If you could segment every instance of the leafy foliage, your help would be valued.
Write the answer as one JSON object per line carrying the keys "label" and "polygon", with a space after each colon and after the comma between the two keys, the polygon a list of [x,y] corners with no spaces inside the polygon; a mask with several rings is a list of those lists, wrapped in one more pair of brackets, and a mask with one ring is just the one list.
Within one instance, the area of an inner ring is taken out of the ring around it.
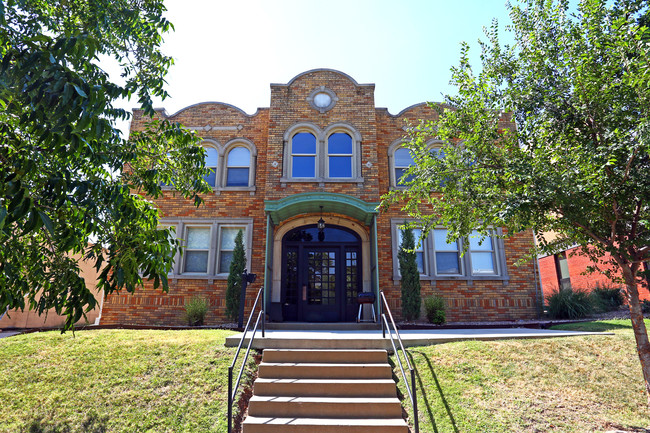
{"label": "leafy foliage", "polygon": [[242,280],[242,275],[246,267],[246,260],[243,242],[243,231],[239,230],[235,239],[235,246],[233,252],[233,258],[230,266],[226,294],[226,315],[232,320],[237,320],[239,315]]}
{"label": "leafy foliage", "polygon": [[205,317],[207,313],[208,309],[208,301],[204,298],[194,296],[185,305],[185,316],[189,326],[199,326],[203,325]]}
{"label": "leafy foliage", "polygon": [[[494,21],[481,44],[481,71],[475,74],[469,60],[469,46],[463,44],[459,66],[452,68],[452,80],[459,94],[445,97],[445,104],[433,105],[440,115],[437,120],[416,125],[412,130],[411,148],[416,164],[405,173],[412,178],[405,191],[394,190],[384,198],[385,205],[404,199],[404,209],[424,226],[423,237],[434,224],[446,225],[451,239],[467,236],[475,227],[485,236],[491,227],[505,227],[510,235],[530,228],[537,232],[540,252],[552,254],[577,244],[596,263],[611,265],[610,277],[624,280],[648,395],[650,396],[650,344],[640,308],[638,289],[643,277],[642,263],[650,259],[650,30],[647,26],[650,17],[649,2],[637,0],[580,0],[575,13],[570,13],[568,0],[521,0],[520,4],[508,5],[513,24],[508,28],[516,42],[513,46],[500,43],[498,23]],[[445,141],[443,159],[430,154],[425,143],[433,136]],[[551,241],[543,233],[552,231],[558,235]]]}
{"label": "leafy foliage", "polygon": [[446,323],[446,306],[444,298],[438,295],[433,295],[424,299],[424,307],[427,320],[431,323],[439,325]]}
{"label": "leafy foliage", "polygon": [[403,319],[408,321],[418,319],[420,315],[421,299],[420,288],[421,290],[420,279],[420,275],[417,267],[416,254],[414,250],[415,246],[415,242],[412,228],[406,227],[403,231],[402,241],[398,254],[399,266],[401,278],[401,292],[402,314]]}
{"label": "leafy foliage", "polygon": [[592,300],[589,293],[583,289],[577,289],[568,288],[557,290],[547,295],[548,313],[551,318],[558,319],[577,319],[586,317],[593,313],[594,309]]}
{"label": "leafy foliage", "polygon": [[[163,33],[173,28],[163,15],[165,10],[161,0],[76,0],[70,1],[0,0],[0,246],[0,308],[31,308],[41,313],[51,308],[67,317],[65,326],[70,327],[97,303],[79,273],[78,258],[83,257],[101,271],[98,287],[108,293],[123,289],[131,292],[151,278],[155,287],[167,288],[167,273],[178,244],[169,241],[169,229],[158,229],[158,212],[145,197],[160,197],[162,182],[173,183],[180,194],[200,203],[199,193],[209,190],[202,179],[204,154],[193,135],[176,124],[158,120],[128,139],[123,138],[113,122],[129,119],[131,114],[113,105],[120,98],[137,97],[145,116],[153,116],[152,97],[165,97],[164,76],[173,60],[159,52]],[[116,62],[122,70],[119,80],[113,80],[102,67],[103,62]]]}
{"label": "leafy foliage", "polygon": [[623,291],[620,287],[601,285],[597,285],[591,292],[590,294],[595,307],[602,311],[609,311],[616,310],[624,304],[624,296]]}

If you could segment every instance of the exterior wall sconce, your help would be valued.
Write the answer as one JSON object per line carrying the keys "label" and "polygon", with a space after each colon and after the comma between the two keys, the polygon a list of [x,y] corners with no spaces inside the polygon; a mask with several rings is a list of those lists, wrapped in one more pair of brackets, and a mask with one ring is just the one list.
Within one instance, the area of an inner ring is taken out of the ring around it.
{"label": "exterior wall sconce", "polygon": [[325,225],[326,227],[325,222],[322,217],[322,214],[323,206],[320,206],[320,218],[317,222],[318,234],[318,239],[319,241],[323,241],[325,236],[324,233]]}

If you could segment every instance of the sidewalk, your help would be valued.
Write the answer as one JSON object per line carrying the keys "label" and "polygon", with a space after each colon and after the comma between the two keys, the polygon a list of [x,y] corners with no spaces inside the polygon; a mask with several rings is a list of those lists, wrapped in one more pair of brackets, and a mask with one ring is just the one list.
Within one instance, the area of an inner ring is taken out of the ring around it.
{"label": "sidewalk", "polygon": [[[307,331],[291,330],[267,330],[264,338],[258,329],[252,346],[257,349],[272,348],[309,348],[318,349],[325,348],[358,349],[392,349],[390,338],[382,338],[382,330],[311,330]],[[453,329],[431,330],[401,330],[400,335],[405,347],[431,345],[456,341],[475,340],[486,340],[550,338],[592,335],[614,335],[610,333],[599,333],[522,328],[494,328],[490,329]],[[226,347],[232,347],[237,346],[242,336],[242,332],[226,338]],[[251,333],[249,331],[244,344],[248,344]]]}

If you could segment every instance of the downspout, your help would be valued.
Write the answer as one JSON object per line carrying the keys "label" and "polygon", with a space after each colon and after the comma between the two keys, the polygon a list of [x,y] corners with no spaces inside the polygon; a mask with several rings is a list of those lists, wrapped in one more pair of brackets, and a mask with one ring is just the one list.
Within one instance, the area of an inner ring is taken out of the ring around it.
{"label": "downspout", "polygon": [[262,298],[264,309],[267,314],[270,310],[270,304],[268,301],[268,293],[272,284],[272,249],[273,245],[272,238],[272,222],[270,213],[267,211],[266,239],[266,247],[264,269],[264,288]]}
{"label": "downspout", "polygon": [[374,262],[374,276],[375,292],[377,305],[378,319],[381,320],[382,310],[382,305],[379,290],[379,280],[378,257],[378,250],[377,246],[378,242],[377,231],[377,215],[373,213],[372,229],[373,237],[373,241],[371,247],[373,251],[372,255],[372,259]]}

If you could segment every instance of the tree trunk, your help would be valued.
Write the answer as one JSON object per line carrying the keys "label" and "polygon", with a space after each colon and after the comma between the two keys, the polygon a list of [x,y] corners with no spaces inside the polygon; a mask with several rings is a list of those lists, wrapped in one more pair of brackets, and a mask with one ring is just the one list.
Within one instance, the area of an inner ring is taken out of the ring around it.
{"label": "tree trunk", "polygon": [[636,342],[638,354],[643,374],[648,402],[650,408],[650,345],[639,298],[637,279],[634,271],[628,265],[624,265],[622,268],[628,294],[628,303],[630,311],[630,316]]}

